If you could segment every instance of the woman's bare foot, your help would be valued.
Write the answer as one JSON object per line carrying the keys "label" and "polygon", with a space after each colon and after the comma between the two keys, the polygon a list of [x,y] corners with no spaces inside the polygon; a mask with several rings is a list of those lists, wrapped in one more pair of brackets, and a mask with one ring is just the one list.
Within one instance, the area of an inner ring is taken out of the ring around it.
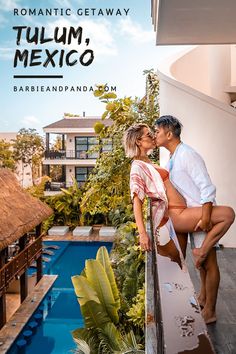
{"label": "woman's bare foot", "polygon": [[194,257],[195,261],[195,265],[197,269],[201,269],[200,268],[206,259],[207,258],[207,254],[202,252],[201,248],[194,248],[192,251],[192,253]]}
{"label": "woman's bare foot", "polygon": [[203,309],[202,312],[201,311],[203,317],[206,324],[211,324],[216,322],[217,320],[215,312],[209,311],[207,309]]}
{"label": "woman's bare foot", "polygon": [[201,295],[200,293],[197,297],[198,302],[202,310],[204,308],[206,300],[205,299],[205,298],[201,296]]}

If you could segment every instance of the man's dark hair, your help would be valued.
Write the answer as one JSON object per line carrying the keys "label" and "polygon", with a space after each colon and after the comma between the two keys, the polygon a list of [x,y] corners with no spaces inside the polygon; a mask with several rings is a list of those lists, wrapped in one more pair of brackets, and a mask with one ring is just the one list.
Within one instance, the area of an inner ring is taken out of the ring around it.
{"label": "man's dark hair", "polygon": [[180,121],[176,118],[170,115],[163,115],[155,121],[155,125],[156,125],[159,127],[167,128],[170,129],[175,137],[180,138],[181,130],[183,126]]}

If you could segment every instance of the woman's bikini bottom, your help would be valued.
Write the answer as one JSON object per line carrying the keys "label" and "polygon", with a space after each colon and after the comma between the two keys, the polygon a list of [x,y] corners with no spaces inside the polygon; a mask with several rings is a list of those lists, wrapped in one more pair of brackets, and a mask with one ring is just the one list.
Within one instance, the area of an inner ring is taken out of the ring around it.
{"label": "woman's bikini bottom", "polygon": [[187,208],[187,206],[185,205],[168,205],[168,210],[173,209],[178,209],[183,210]]}

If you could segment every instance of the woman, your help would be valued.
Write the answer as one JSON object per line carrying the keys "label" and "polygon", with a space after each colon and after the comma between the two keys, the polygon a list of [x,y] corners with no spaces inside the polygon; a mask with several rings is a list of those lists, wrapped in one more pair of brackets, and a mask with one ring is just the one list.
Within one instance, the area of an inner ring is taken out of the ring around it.
{"label": "woman", "polygon": [[[142,211],[142,204],[145,194],[151,198],[153,207],[153,217],[154,231],[168,222],[170,231],[171,229],[171,219],[177,233],[187,233],[201,230],[201,219],[202,207],[197,207],[187,208],[184,199],[173,186],[170,181],[168,171],[152,163],[148,156],[149,152],[155,147],[155,143],[153,134],[149,127],[145,124],[140,123],[132,126],[125,132],[124,139],[124,145],[127,156],[133,158],[130,183],[135,218],[139,233],[141,249],[149,251],[151,248],[150,241],[145,228]],[[195,256],[197,268],[201,267],[210,250],[228,230],[234,219],[234,212],[231,207],[219,206],[213,206],[211,219],[212,227],[208,232],[204,244],[204,248],[193,249],[193,252]],[[167,216],[170,216],[170,221]]]}

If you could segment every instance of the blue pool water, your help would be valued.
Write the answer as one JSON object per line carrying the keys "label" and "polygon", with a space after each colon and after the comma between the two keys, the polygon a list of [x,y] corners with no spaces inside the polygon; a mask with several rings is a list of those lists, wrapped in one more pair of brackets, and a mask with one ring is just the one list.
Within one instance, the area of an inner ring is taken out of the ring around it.
{"label": "blue pool water", "polygon": [[45,242],[46,245],[57,245],[61,248],[57,250],[50,249],[55,255],[44,255],[51,260],[44,263],[44,274],[57,274],[58,278],[54,283],[52,288],[48,293],[38,308],[36,313],[42,315],[43,319],[38,325],[34,334],[30,336],[30,339],[27,344],[23,349],[19,350],[16,344],[17,341],[24,339],[23,332],[29,330],[29,322],[35,322],[34,314],[11,348],[6,352],[10,354],[63,354],[70,353],[75,347],[72,337],[70,332],[79,327],[83,327],[83,321],[78,302],[76,298],[71,280],[71,276],[81,273],[84,267],[86,259],[95,258],[98,248],[102,246],[106,246],[109,252],[111,248],[112,244],[108,242],[70,242],[64,241],[56,242]]}

